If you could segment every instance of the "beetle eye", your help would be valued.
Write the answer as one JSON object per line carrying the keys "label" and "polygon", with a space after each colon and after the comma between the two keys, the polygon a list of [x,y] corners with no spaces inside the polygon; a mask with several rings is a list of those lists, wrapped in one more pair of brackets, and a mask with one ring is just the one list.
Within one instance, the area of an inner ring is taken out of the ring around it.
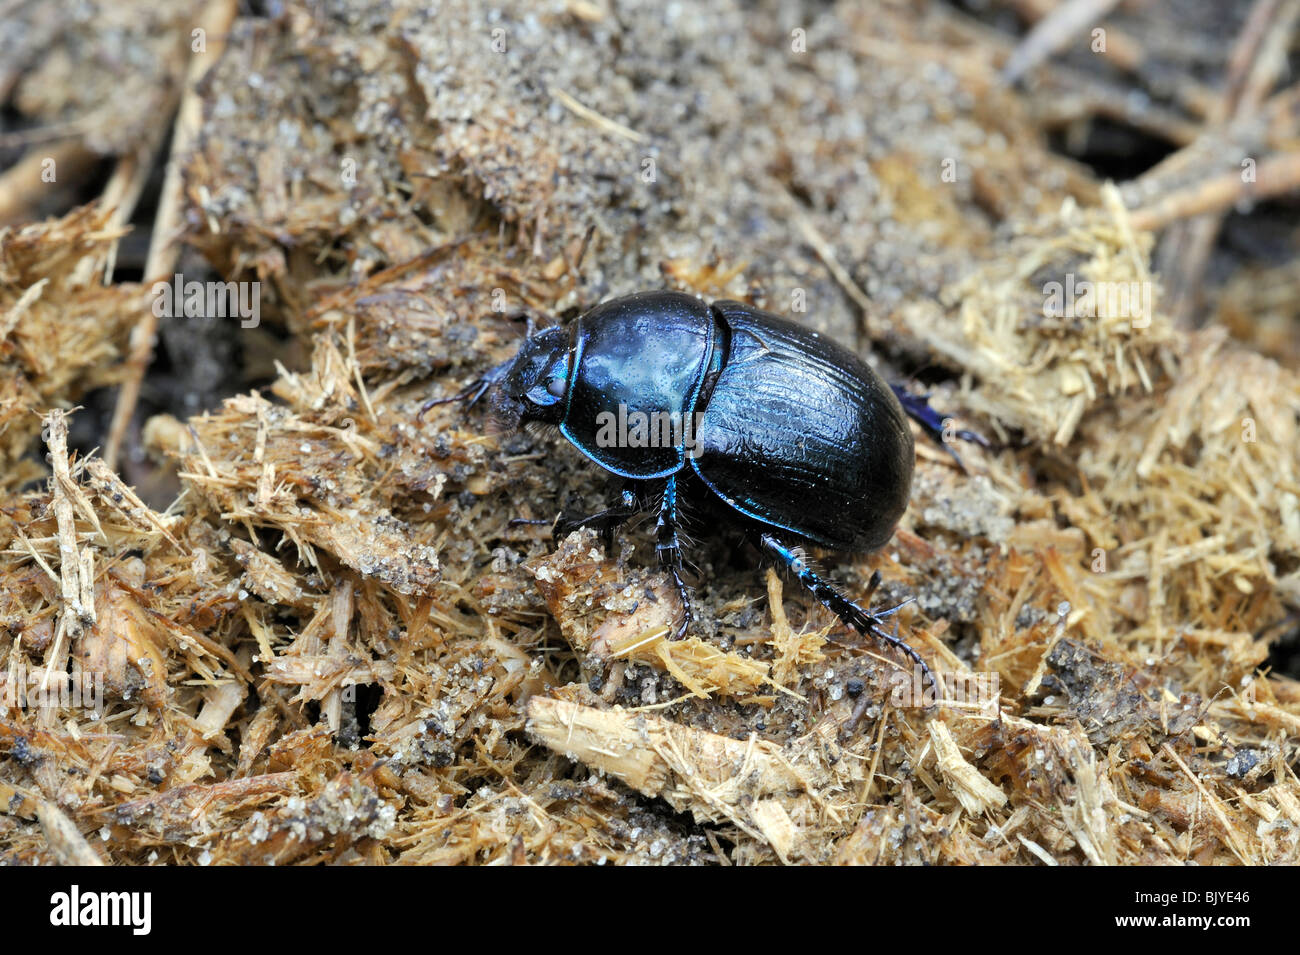
{"label": "beetle eye", "polygon": [[567,380],[563,377],[552,377],[535,385],[525,393],[525,399],[531,404],[540,408],[553,406],[562,401],[567,392]]}

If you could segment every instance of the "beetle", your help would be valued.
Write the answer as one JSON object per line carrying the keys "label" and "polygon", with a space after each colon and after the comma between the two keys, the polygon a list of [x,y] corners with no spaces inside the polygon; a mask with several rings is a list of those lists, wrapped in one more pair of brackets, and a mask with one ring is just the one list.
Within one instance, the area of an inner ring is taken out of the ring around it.
{"label": "beetle", "polygon": [[[934,675],[916,650],[881,624],[902,605],[873,613],[817,575],[803,555],[803,544],[847,552],[871,552],[887,544],[909,501],[915,449],[907,416],[948,448],[942,420],[923,399],[890,385],[854,353],[802,326],[737,301],[705,302],[685,292],[662,290],[631,294],[600,303],[567,327],[555,326],[527,335],[514,357],[493,368],[459,394],[426,402],[419,416],[435,405],[468,399],[471,405],[487,392],[496,419],[507,429],[532,421],[556,426],[569,443],[594,463],[626,481],[619,502],[578,520],[556,520],[555,539],[583,526],[601,527],[607,534],[650,501],[646,488],[659,486],[656,555],[680,594],[684,612],[675,636],[682,637],[693,617],[684,581],[678,527],[683,488],[699,488],[716,503],[846,625],[906,653],[934,687]],[[963,431],[957,435],[984,443],[976,434]],[[876,572],[866,599],[880,581]]]}

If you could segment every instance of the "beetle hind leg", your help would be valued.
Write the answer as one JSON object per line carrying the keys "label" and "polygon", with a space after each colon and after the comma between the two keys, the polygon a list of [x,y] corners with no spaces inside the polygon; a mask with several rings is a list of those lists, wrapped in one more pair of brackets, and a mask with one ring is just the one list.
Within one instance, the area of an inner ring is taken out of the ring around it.
{"label": "beetle hind leg", "polygon": [[[813,571],[804,558],[770,534],[761,534],[760,542],[763,548],[773,555],[794,573],[802,585],[820,602],[844,623],[865,637],[872,637],[892,647],[905,655],[920,668],[924,678],[937,693],[938,683],[932,671],[917,651],[900,637],[887,631],[880,625],[883,618],[892,615],[910,600],[883,611],[873,613],[847,597]],[[868,588],[867,600],[879,585],[879,574],[875,573]]]}
{"label": "beetle hind leg", "polygon": [[891,388],[898,399],[905,413],[916,422],[927,435],[942,447],[954,460],[963,472],[969,473],[964,463],[953,447],[949,438],[951,437],[975,443],[986,449],[990,447],[989,441],[977,432],[966,429],[952,430],[950,425],[951,419],[941,414],[929,405],[927,396],[913,394],[897,384],[890,384]]}
{"label": "beetle hind leg", "polygon": [[682,639],[694,617],[688,591],[681,577],[682,561],[678,527],[678,501],[676,476],[669,476],[666,481],[656,529],[656,548],[660,566],[670,574],[676,587],[683,609],[682,620],[672,639]]}

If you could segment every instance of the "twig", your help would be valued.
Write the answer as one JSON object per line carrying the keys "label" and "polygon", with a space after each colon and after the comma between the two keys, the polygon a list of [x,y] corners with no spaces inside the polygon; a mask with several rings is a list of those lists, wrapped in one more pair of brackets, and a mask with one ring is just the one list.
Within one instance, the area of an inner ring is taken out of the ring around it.
{"label": "twig", "polygon": [[[1272,86],[1282,64],[1277,62],[1277,58],[1285,59],[1296,3],[1282,0],[1256,0],[1230,53],[1225,76],[1224,93],[1211,118],[1211,122],[1225,122],[1244,106],[1254,109]],[[1259,51],[1267,47],[1268,54],[1261,56]]]}
{"label": "twig", "polygon": [[1012,85],[1028,72],[1064,47],[1081,31],[1095,25],[1118,5],[1119,0],[1067,0],[1037,22],[1011,54],[1002,69],[1001,80],[1008,85]]}
{"label": "twig", "polygon": [[797,221],[804,238],[822,261],[835,280],[863,312],[864,317],[872,314],[872,304],[870,299],[847,271],[840,265],[830,244],[819,232],[806,216],[800,215]]}
{"label": "twig", "polygon": [[66,416],[62,410],[54,409],[45,416],[46,440],[50,452],[53,471],[51,483],[52,507],[55,515],[59,542],[62,610],[56,638],[47,657],[46,681],[51,673],[62,668],[63,641],[67,636],[78,637],[85,627],[94,623],[94,608],[85,606],[82,601],[84,590],[81,579],[82,560],[76,539],[75,516],[68,489],[72,484],[68,461]]}
{"label": "twig", "polygon": [[0,135],[0,148],[7,148],[32,145],[38,143],[78,138],[82,135],[86,124],[87,116],[80,116],[71,120],[51,123],[38,127],[13,131]]}
{"label": "twig", "polygon": [[608,118],[583,104],[562,89],[556,88],[550,88],[550,94],[562,105],[578,116],[609,132],[638,143],[646,140],[644,135],[622,124]]}
{"label": "twig", "polygon": [[1208,791],[1200,780],[1177,754],[1167,742],[1160,748],[1182,771],[1191,781],[1211,808],[1224,830],[1224,840],[1227,846],[1242,864],[1249,865],[1254,863],[1238,839],[1218,800]]}
{"label": "twig", "polygon": [[[54,185],[41,178],[47,168],[53,168],[58,184],[76,181],[81,173],[89,169],[99,157],[79,140],[67,140],[38,149],[32,148],[15,164],[0,174],[0,225],[29,218],[44,196],[40,187]],[[53,162],[53,167],[47,167],[47,160]]]}
{"label": "twig", "polygon": [[[128,224],[146,184],[156,155],[162,144],[166,128],[165,124],[158,124],[135,151],[121,157],[100,200],[106,207],[114,209],[108,221],[111,227],[118,228]],[[111,284],[120,237],[114,239],[108,249],[104,271],[103,284]],[[174,106],[169,102],[164,111],[170,114]]]}
{"label": "twig", "polygon": [[[1132,97],[1130,88],[1104,79],[1098,72],[1073,68],[1062,62],[1045,63],[1042,72],[1042,89],[1031,94],[1030,104],[1042,124],[1063,124],[1094,115],[1107,117],[1181,146],[1195,141],[1201,125],[1182,117],[1177,111],[1157,105],[1157,97]],[[967,42],[966,48],[893,44],[864,37],[855,38],[855,47],[865,55],[893,62],[908,63],[923,50],[926,56],[943,57],[953,71],[978,83],[997,81],[1001,74],[987,60],[991,57],[1005,63],[1015,49],[1007,36],[996,29],[945,8],[939,8],[946,27]],[[1120,33],[1109,29],[1106,56],[1122,68],[1137,73],[1146,55],[1131,39],[1120,42]],[[1186,75],[1175,86],[1178,101],[1195,116],[1205,116],[1206,104],[1216,97]],[[1035,21],[1049,12],[1040,0],[1029,0],[1021,13]],[[1121,58],[1119,50],[1127,51]]]}
{"label": "twig", "polygon": [[1244,199],[1259,200],[1300,189],[1300,150],[1272,157],[1260,163],[1256,170],[1256,183],[1243,182],[1240,171],[1234,170],[1210,179],[1196,182],[1183,189],[1168,194],[1152,205],[1134,210],[1131,217],[1134,229],[1157,230],[1174,221],[1196,215],[1225,209]]}
{"label": "twig", "polygon": [[[185,88],[177,115],[171,148],[143,277],[147,283],[171,272],[179,253],[178,235],[181,218],[183,191],[181,164],[196,142],[202,119],[202,104],[197,89],[199,82],[224,51],[230,26],[237,10],[237,0],[210,0],[203,12],[201,26],[208,38],[205,51],[195,54],[187,74]],[[143,309],[140,321],[132,328],[125,376],[119,393],[102,457],[109,467],[115,469],[125,435],[138,400],[143,378],[151,362],[159,319],[152,309]]]}
{"label": "twig", "polygon": [[[1255,113],[1286,65],[1286,55],[1295,21],[1300,9],[1300,0],[1257,0],[1230,53],[1222,95],[1208,116],[1208,129],[1216,132],[1238,117]],[[1203,277],[1224,217],[1222,209],[1210,214],[1178,223],[1165,235],[1160,248],[1160,270],[1166,277],[1166,307],[1179,327],[1190,327]]]}
{"label": "twig", "polygon": [[[1206,117],[1219,95],[1208,88],[1189,72],[1184,71],[1172,83],[1164,70],[1151,70],[1148,65],[1154,60],[1169,62],[1179,58],[1166,53],[1163,57],[1149,52],[1148,46],[1155,44],[1158,39],[1175,39],[1146,37],[1146,46],[1130,34],[1106,24],[1105,46],[1096,53],[1121,70],[1130,74],[1143,84],[1151,95],[1150,99],[1163,99],[1170,95],[1179,107],[1196,117]],[[1028,21],[1036,23],[1057,13],[1056,0],[1011,0],[1011,5]],[[1053,66],[1052,73],[1065,76],[1065,70],[1058,64]],[[1135,105],[1140,113],[1146,111],[1149,104]]]}
{"label": "twig", "polygon": [[141,500],[131,487],[127,484],[99,458],[91,457],[84,462],[84,469],[94,480],[99,482],[99,490],[103,499],[121,513],[136,526],[143,529],[151,528],[157,531],[177,550],[189,554],[193,552],[191,546],[176,539],[160,521],[158,515]]}
{"label": "twig", "polygon": [[61,865],[68,866],[104,866],[104,862],[90,845],[77,827],[59,807],[46,800],[41,800],[37,807],[37,817],[45,835],[47,844]]}

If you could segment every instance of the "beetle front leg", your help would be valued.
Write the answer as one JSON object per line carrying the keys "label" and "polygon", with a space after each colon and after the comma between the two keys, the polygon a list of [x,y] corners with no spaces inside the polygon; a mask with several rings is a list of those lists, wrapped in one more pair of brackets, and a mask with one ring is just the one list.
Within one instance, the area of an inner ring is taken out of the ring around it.
{"label": "beetle front leg", "polygon": [[666,481],[656,529],[656,547],[660,566],[670,574],[676,586],[683,608],[683,618],[672,639],[682,639],[693,617],[688,591],[681,577],[682,562],[677,524],[678,515],[677,476],[669,476]]}
{"label": "beetle front leg", "polygon": [[614,531],[643,508],[630,482],[624,486],[618,502],[603,510],[579,519],[566,519],[562,516],[555,521],[552,532],[553,542],[558,545],[559,541],[574,531],[586,527],[593,527],[599,529],[605,542],[607,553],[612,552]]}
{"label": "beetle front leg", "polygon": [[[901,638],[884,630],[880,625],[881,619],[897,611],[903,604],[878,613],[872,613],[851,600],[817,575],[802,556],[770,534],[762,534],[760,540],[762,547],[772,554],[794,573],[802,585],[845,624],[864,636],[873,637],[900,651],[920,667],[923,675],[937,694],[938,684],[935,676],[919,653]],[[873,592],[879,580],[874,574],[869,592]]]}

